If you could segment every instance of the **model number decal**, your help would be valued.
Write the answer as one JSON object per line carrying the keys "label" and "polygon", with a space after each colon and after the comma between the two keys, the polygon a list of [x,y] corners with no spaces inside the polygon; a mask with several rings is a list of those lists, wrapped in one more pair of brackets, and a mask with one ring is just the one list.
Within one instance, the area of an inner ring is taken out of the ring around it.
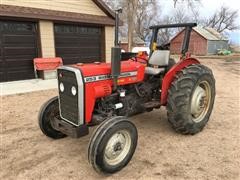
{"label": "model number decal", "polygon": [[[93,76],[85,77],[84,80],[86,83],[89,82],[93,82],[98,81],[111,79],[113,77],[109,74],[107,75],[103,75]],[[137,75],[137,71],[133,71],[131,72],[125,72],[121,73],[119,77],[121,78],[124,77],[136,76]]]}

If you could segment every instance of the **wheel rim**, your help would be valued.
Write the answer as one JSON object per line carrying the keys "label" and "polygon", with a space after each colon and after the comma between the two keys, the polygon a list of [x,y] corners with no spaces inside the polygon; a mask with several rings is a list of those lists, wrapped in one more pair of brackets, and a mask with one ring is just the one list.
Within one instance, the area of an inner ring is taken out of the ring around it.
{"label": "wheel rim", "polygon": [[105,148],[104,154],[104,158],[105,160],[108,164],[113,166],[118,164],[122,162],[127,155],[130,150],[131,144],[131,137],[129,132],[125,130],[121,130],[112,135],[112,136],[109,140]]}
{"label": "wheel rim", "polygon": [[197,123],[202,121],[206,115],[209,109],[211,98],[211,89],[209,84],[207,81],[203,81],[199,83],[194,92],[192,96],[191,103],[191,113],[193,121]]}

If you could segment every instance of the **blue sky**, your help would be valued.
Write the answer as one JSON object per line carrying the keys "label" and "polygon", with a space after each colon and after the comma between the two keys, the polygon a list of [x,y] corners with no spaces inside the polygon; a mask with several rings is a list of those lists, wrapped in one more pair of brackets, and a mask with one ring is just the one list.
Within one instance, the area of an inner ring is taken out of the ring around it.
{"label": "blue sky", "polygon": [[[240,0],[201,0],[201,4],[198,6],[201,17],[206,17],[210,16],[218,9],[223,5],[225,5],[235,10],[238,10],[240,16],[240,4]],[[173,4],[173,0],[159,0],[160,5],[161,3],[162,9],[162,13],[163,15],[168,13],[174,10]],[[229,36],[230,41],[236,43],[240,45],[240,30],[236,30],[238,31],[229,32],[228,38]],[[187,5],[180,1],[177,5],[178,6],[185,6]],[[240,26],[240,17],[239,18],[239,20],[238,22]]]}

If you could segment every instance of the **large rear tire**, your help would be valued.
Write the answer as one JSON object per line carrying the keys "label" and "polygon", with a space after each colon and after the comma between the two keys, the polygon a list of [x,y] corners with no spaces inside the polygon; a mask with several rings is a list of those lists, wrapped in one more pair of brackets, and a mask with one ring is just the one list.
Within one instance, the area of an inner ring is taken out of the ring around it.
{"label": "large rear tire", "polygon": [[132,157],[136,149],[138,136],[137,135],[137,130],[134,124],[126,119],[125,117],[119,117],[114,117],[106,120],[96,129],[91,138],[88,150],[88,156],[89,162],[97,172],[104,173],[114,173],[122,169],[128,164]]}
{"label": "large rear tire", "polygon": [[201,131],[205,126],[208,121],[212,111],[214,103],[215,95],[215,80],[211,70],[205,66],[200,64],[194,64],[196,65],[191,65],[185,68],[176,75],[174,80],[168,92],[167,107],[168,116],[168,120],[172,126],[174,130],[180,133],[185,134],[195,134]]}
{"label": "large rear tire", "polygon": [[53,97],[45,103],[43,104],[39,112],[38,120],[39,126],[42,132],[47,136],[54,139],[58,139],[66,137],[66,135],[59,131],[55,130],[52,126],[51,122],[55,117],[59,117],[59,106],[58,97]]}

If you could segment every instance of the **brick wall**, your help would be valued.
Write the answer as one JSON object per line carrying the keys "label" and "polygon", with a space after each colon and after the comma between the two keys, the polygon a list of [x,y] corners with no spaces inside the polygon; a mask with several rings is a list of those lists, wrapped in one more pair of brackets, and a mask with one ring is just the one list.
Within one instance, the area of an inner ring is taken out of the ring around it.
{"label": "brick wall", "polygon": [[[190,41],[189,47],[189,51],[191,54],[198,55],[206,55],[207,53],[207,40],[197,33],[198,32],[192,31]],[[184,36],[185,31],[183,31],[179,34],[173,39],[172,40],[170,44],[170,48],[171,54],[180,54],[181,52],[182,44]]]}

